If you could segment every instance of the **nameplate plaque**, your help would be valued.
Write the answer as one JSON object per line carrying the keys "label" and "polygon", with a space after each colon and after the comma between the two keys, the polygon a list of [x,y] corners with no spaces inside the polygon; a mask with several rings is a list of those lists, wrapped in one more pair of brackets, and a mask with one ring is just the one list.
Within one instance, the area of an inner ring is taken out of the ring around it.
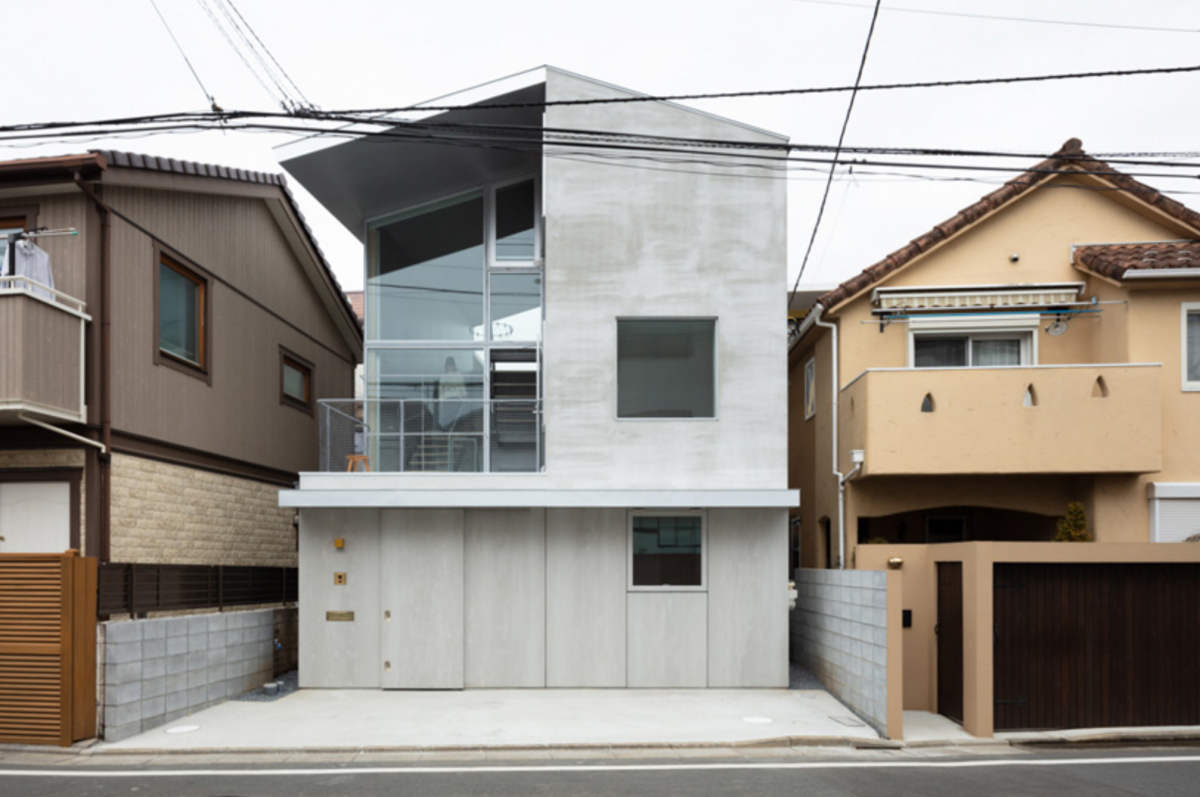
{"label": "nameplate plaque", "polygon": [[326,611],[326,621],[350,622],[354,621],[354,611]]}

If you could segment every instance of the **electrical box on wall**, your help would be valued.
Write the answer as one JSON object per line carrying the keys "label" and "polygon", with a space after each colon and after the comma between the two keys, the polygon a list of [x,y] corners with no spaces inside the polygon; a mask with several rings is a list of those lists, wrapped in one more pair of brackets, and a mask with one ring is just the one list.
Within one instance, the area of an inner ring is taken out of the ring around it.
{"label": "electrical box on wall", "polygon": [[345,572],[334,572],[334,585],[345,585],[347,582],[347,576]]}

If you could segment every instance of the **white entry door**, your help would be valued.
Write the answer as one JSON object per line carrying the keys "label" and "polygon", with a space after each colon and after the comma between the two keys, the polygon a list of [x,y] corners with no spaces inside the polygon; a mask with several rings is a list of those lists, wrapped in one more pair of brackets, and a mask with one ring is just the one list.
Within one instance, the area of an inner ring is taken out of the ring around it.
{"label": "white entry door", "polygon": [[71,506],[70,483],[66,481],[18,482],[0,482],[0,553],[61,553],[70,547],[70,526]]}

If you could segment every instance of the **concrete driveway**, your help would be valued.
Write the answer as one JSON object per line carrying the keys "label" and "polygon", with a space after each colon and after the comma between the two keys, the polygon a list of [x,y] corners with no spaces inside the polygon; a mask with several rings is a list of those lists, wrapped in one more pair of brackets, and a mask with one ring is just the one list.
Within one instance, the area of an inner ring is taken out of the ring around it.
{"label": "concrete driveway", "polygon": [[424,749],[563,746],[716,745],[743,744],[784,737],[834,738],[848,740],[879,740],[878,734],[827,692],[816,690],[765,689],[629,690],[618,689],[476,690],[441,692],[307,689],[270,702],[229,701],[119,742],[100,744],[97,751],[218,751],[241,750]]}

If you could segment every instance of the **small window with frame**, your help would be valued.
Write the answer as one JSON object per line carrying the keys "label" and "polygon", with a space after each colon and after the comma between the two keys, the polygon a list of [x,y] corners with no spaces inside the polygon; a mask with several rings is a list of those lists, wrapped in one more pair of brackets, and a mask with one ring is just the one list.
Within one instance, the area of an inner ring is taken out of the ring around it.
{"label": "small window with frame", "polygon": [[1200,302],[1183,302],[1181,306],[1181,364],[1182,390],[1186,392],[1200,392]]}
{"label": "small window with frame", "polygon": [[179,256],[161,249],[156,249],[155,280],[155,362],[211,382],[211,365],[209,279],[202,271]]}
{"label": "small window with frame", "polygon": [[312,414],[312,386],[313,364],[280,346],[280,402]]}
{"label": "small window with frame", "polygon": [[804,402],[804,419],[808,420],[814,417],[816,412],[816,367],[815,358],[811,358],[806,364],[804,370],[804,394],[803,398]]}
{"label": "small window with frame", "polygon": [[629,521],[630,580],[629,589],[636,591],[649,590],[672,591],[702,591],[706,588],[705,571],[706,567],[704,514],[700,511],[680,512],[639,512],[631,513]]}

